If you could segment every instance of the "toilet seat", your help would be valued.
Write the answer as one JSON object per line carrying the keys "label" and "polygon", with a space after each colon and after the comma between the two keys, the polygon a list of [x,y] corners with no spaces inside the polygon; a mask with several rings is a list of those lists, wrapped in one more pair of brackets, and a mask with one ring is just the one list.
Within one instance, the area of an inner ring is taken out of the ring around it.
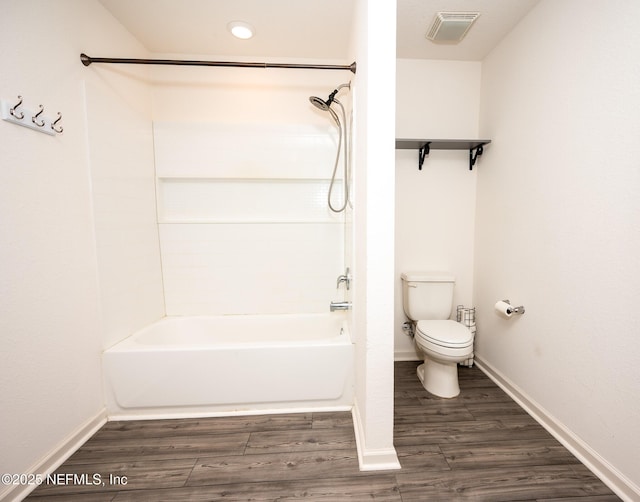
{"label": "toilet seat", "polygon": [[420,347],[446,356],[455,357],[463,357],[472,352],[473,342],[473,335],[469,329],[460,323],[450,320],[422,320],[417,322],[415,334],[416,341]]}

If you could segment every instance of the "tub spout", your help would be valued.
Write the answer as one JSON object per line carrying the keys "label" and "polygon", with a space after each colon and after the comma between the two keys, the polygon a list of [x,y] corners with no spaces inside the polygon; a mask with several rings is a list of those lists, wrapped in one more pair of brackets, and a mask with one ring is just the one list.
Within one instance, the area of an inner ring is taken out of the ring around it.
{"label": "tub spout", "polygon": [[330,305],[330,311],[332,312],[338,310],[347,310],[351,309],[351,302],[343,301],[339,302],[331,302]]}

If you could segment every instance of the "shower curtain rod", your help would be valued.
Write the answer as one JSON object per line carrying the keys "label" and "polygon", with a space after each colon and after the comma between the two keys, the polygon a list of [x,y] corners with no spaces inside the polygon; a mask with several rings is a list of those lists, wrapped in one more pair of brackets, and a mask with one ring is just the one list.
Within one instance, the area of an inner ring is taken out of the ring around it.
{"label": "shower curtain rod", "polygon": [[354,62],[350,65],[322,65],[300,64],[270,63],[244,62],[211,61],[191,60],[150,59],[116,58],[90,57],[83,53],[79,56],[84,67],[96,63],[144,64],[153,65],[205,66],[232,67],[269,68],[287,68],[310,69],[339,70],[349,70],[355,74],[356,72],[356,63]]}

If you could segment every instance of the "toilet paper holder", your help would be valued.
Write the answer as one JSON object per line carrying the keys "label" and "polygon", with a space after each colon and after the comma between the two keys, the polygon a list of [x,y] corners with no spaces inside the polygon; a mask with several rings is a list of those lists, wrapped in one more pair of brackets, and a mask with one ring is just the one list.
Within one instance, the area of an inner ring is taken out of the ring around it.
{"label": "toilet paper holder", "polygon": [[[511,313],[516,314],[523,314],[525,313],[525,309],[524,306],[520,306],[516,307],[511,307]],[[509,305],[511,305],[509,300],[508,299],[504,299],[503,302]]]}

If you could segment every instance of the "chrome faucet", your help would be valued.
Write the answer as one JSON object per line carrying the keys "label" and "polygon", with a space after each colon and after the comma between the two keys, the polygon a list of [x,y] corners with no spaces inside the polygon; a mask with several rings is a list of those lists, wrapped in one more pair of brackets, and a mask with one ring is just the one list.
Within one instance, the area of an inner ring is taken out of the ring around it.
{"label": "chrome faucet", "polygon": [[344,282],[346,285],[347,292],[350,288],[351,276],[349,267],[347,267],[344,275],[339,276],[338,275],[336,288],[338,289],[341,283]]}
{"label": "chrome faucet", "polygon": [[351,302],[345,301],[332,302],[330,304],[330,311],[333,312],[339,310],[347,310],[351,309]]}

